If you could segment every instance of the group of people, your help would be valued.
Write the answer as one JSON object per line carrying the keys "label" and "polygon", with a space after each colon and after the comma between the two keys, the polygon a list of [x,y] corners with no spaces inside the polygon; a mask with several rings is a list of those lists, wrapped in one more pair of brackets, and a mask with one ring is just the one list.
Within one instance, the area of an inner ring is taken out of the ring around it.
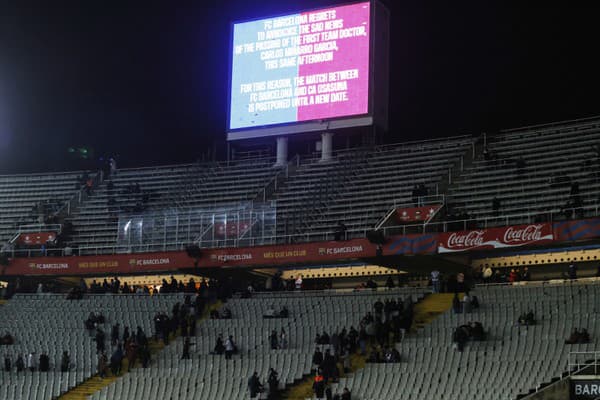
{"label": "group of people", "polygon": [[587,329],[584,328],[580,330],[579,331],[576,327],[572,332],[570,336],[565,342],[565,344],[583,344],[590,343],[590,336],[587,330]]}
{"label": "group of people", "polygon": [[314,378],[313,385],[313,391],[317,399],[338,400],[351,400],[351,394],[348,388],[344,388],[342,394],[333,394],[331,388],[327,384],[327,380],[322,373],[322,371],[318,371]]}
{"label": "group of people", "polygon": [[479,341],[485,340],[486,335],[482,325],[480,322],[467,322],[469,323],[460,326],[453,331],[452,340],[456,347],[458,351],[463,352],[464,347],[468,340]]}
{"label": "group of people", "polygon": [[366,361],[368,363],[399,363],[401,360],[401,356],[399,352],[395,346],[389,346],[381,352],[378,347],[374,347],[371,352]]}
{"label": "group of people", "polygon": [[[269,374],[267,380],[268,386],[267,399],[272,400],[279,398],[279,383],[278,374],[273,368],[269,368]],[[260,382],[260,378],[258,376],[258,372],[255,371],[248,381],[248,386],[250,393],[250,398],[256,398],[260,393],[264,393],[265,389],[264,385]]]}
{"label": "group of people", "polygon": [[227,340],[223,341],[223,336],[220,334],[217,338],[216,343],[214,349],[212,353],[219,355],[225,354],[225,359],[231,359],[233,354],[238,354],[239,350],[234,340],[232,335],[228,336]]}
{"label": "group of people", "polygon": [[270,347],[272,350],[283,349],[288,349],[288,338],[285,329],[282,327],[279,333],[274,329],[269,336]]}
{"label": "group of people", "polygon": [[[50,358],[45,352],[36,357],[36,352],[32,352],[26,355],[17,355],[14,361],[14,368],[18,374],[26,370],[26,369],[32,372],[36,371],[47,372],[50,370]],[[72,365],[68,351],[64,351],[59,365],[61,373],[69,371]],[[10,372],[13,370],[13,359],[8,355],[4,355],[4,372]]]}
{"label": "group of people", "polygon": [[454,293],[453,302],[452,304],[454,313],[458,314],[459,313],[470,313],[474,309],[479,309],[480,305],[478,297],[474,295],[472,297],[468,291],[466,291],[463,296],[462,301],[459,297],[458,293]]}
{"label": "group of people", "polygon": [[532,312],[531,310],[526,313],[524,313],[519,316],[518,323],[521,326],[527,326],[534,325],[536,324],[536,320],[533,311]]}

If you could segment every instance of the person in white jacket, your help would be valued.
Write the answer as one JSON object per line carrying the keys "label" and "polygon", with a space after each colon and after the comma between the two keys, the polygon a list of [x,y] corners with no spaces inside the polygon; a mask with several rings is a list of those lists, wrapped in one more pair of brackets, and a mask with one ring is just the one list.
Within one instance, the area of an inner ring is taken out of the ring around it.
{"label": "person in white jacket", "polygon": [[27,357],[27,368],[32,372],[34,372],[36,367],[36,365],[35,352],[31,352]]}

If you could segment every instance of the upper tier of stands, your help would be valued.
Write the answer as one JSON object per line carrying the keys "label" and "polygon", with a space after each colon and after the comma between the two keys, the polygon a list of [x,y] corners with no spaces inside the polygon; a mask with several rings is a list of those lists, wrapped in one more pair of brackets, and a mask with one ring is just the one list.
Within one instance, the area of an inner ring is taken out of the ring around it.
{"label": "upper tier of stands", "polygon": [[[2,356],[12,358],[12,372],[0,371],[0,398],[5,399],[24,400],[37,399],[42,400],[53,399],[89,378],[97,373],[98,359],[94,337],[85,329],[84,322],[91,312],[104,314],[106,321],[100,325],[106,334],[106,351],[109,357],[112,353],[110,343],[111,326],[118,322],[122,329],[127,326],[134,332],[140,325],[148,338],[153,332],[153,317],[158,312],[169,313],[173,305],[178,302],[183,302],[183,294],[151,296],[145,295],[88,295],[82,300],[66,300],[64,295],[45,294],[31,295],[18,294],[0,307],[0,331],[4,335],[7,331],[15,338],[15,344],[2,346]],[[15,361],[17,356],[26,357],[30,352],[35,352],[36,366],[41,353],[48,354],[50,361],[50,372],[16,372]],[[69,351],[72,367],[68,372],[60,372],[60,364],[63,351]]]}
{"label": "upper tier of stands", "polygon": [[55,204],[63,204],[79,192],[80,186],[77,182],[77,177],[82,175],[81,172],[65,172],[67,173],[43,174],[13,175],[0,176],[0,243],[4,243],[15,235],[19,225],[38,224],[37,204],[41,202],[51,201]]}
{"label": "upper tier of stands", "polygon": [[[469,314],[455,314],[450,310],[413,335],[407,337],[397,346],[403,361],[398,364],[370,364],[349,378],[342,378],[338,386],[350,388],[353,399],[365,400],[466,399],[514,400],[520,393],[527,393],[541,384],[559,376],[568,369],[569,351],[594,351],[599,341],[600,326],[596,299],[600,291],[600,285],[570,284],[554,286],[501,286],[479,287],[471,293],[477,296],[481,303],[481,308]],[[453,348],[452,333],[455,328],[470,321],[480,321],[489,338],[481,342],[470,341],[462,353]],[[568,345],[564,343],[574,328],[585,328],[590,332],[592,343]],[[538,323],[528,327],[520,327],[517,323],[519,316],[532,310]]]}
{"label": "upper tier of stands", "polygon": [[[130,248],[117,248],[118,216],[136,213],[186,213],[175,226],[169,226],[159,240],[153,239],[132,251],[179,249],[200,237],[207,227],[199,223],[200,214],[227,207],[267,202],[276,208],[276,234],[253,243],[286,243],[293,234],[295,241],[332,239],[339,221],[345,223],[349,237],[364,237],[365,231],[373,228],[394,205],[413,204],[412,191],[415,184],[426,184],[430,194],[444,195],[451,206],[451,213],[497,225],[532,222],[552,213],[554,219],[566,218],[560,211],[573,201],[571,184],[578,184],[584,211],[577,216],[598,216],[600,185],[600,117],[503,132],[491,138],[463,136],[439,140],[339,150],[331,162],[320,162],[316,157],[292,158],[287,166],[273,168],[273,158],[263,157],[234,161],[118,170],[117,174],[96,187],[93,194],[76,207],[68,218],[74,230],[69,243],[82,249],[82,253],[128,251]],[[63,203],[76,193],[75,183],[78,173],[0,176],[0,240],[5,241],[15,235],[19,224],[36,222],[37,216],[33,209],[37,202],[53,199]],[[498,199],[500,207],[497,213],[491,208],[494,197]],[[484,140],[490,155],[487,160],[483,157]],[[235,240],[218,245],[237,245]],[[522,168],[517,167],[517,159],[525,163]],[[215,246],[214,242],[207,241],[202,246]],[[447,182],[451,174],[453,182]]]}
{"label": "upper tier of stands", "polygon": [[[597,215],[600,189],[600,118],[591,118],[584,120],[508,131],[488,139],[487,144],[490,155],[489,160],[484,159],[483,154],[469,167],[464,170],[459,179],[448,191],[448,201],[464,211],[473,219],[494,218],[492,202],[495,197],[500,201],[499,218],[496,224],[505,225],[508,218],[510,224],[532,222],[535,215],[553,213],[555,219],[570,200],[571,184],[577,181],[586,216]],[[521,174],[516,163],[520,158],[525,162]]]}

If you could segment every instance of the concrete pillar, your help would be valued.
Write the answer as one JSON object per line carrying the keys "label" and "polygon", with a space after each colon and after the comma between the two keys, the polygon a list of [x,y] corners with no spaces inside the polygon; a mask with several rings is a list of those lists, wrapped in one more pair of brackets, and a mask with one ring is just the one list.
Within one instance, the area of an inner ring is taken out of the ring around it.
{"label": "concrete pillar", "polygon": [[322,154],[320,162],[326,162],[331,160],[332,156],[333,145],[332,142],[333,133],[329,132],[323,132],[321,135],[322,139],[322,143],[321,150]]}
{"label": "concrete pillar", "polygon": [[287,164],[288,142],[288,138],[286,137],[277,137],[276,163],[273,165],[277,167],[283,166]]}

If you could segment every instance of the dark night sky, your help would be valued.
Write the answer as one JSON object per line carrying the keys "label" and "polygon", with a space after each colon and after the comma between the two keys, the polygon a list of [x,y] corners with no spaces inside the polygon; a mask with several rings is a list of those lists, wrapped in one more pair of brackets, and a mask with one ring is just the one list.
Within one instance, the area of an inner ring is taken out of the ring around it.
{"label": "dark night sky", "polygon": [[[97,154],[118,153],[121,167],[193,161],[215,140],[224,141],[225,130],[230,22],[340,3],[326,0],[286,1],[265,0],[258,2],[232,0],[208,5],[201,2],[164,2],[159,6],[138,2],[111,7],[104,2],[78,1],[61,7],[60,2],[43,2],[37,7],[18,1],[0,6],[0,173],[57,170],[76,167],[66,159],[66,148],[72,145],[94,146]],[[387,142],[482,132],[599,114],[600,64],[597,56],[598,8],[502,8],[486,1],[486,7],[423,7],[395,0],[390,7],[392,13],[391,116]]]}

